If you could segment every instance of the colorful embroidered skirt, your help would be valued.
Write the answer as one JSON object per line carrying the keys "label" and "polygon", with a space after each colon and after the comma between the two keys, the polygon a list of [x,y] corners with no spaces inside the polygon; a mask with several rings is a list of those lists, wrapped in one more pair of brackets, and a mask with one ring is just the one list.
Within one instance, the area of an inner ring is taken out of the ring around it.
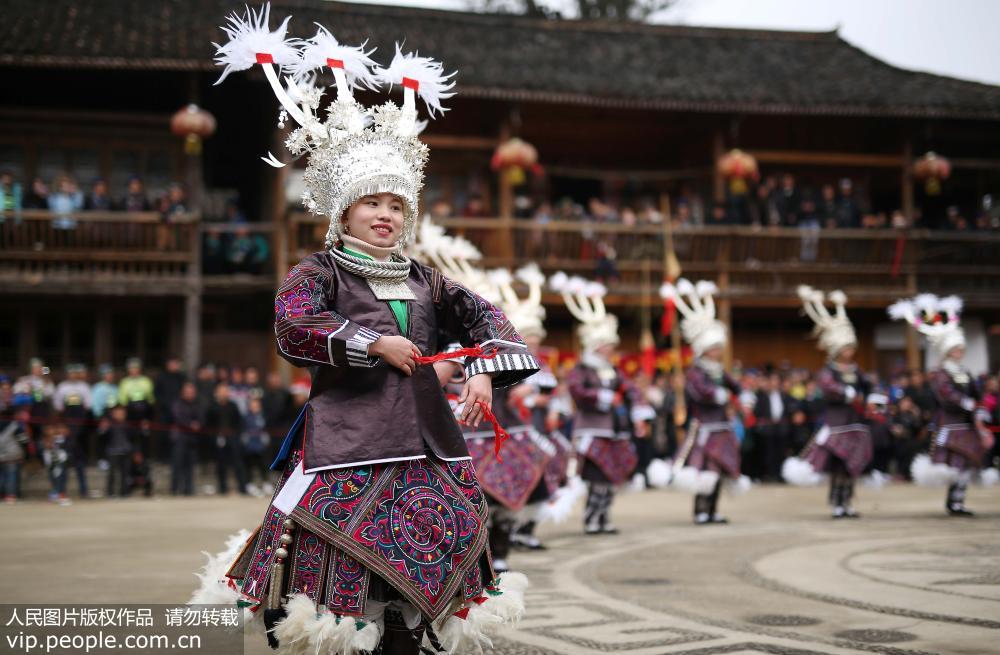
{"label": "colorful embroidered skirt", "polygon": [[608,482],[614,485],[623,484],[629,480],[637,465],[638,459],[637,451],[630,438],[612,438],[594,437],[584,453],[584,462],[582,478],[590,482]]}
{"label": "colorful embroidered skirt", "polygon": [[727,424],[718,427],[702,426],[698,435],[693,435],[696,440],[685,464],[699,470],[706,470],[718,472],[734,479],[740,476],[741,455],[739,442],[731,427]]}
{"label": "colorful embroidered skirt", "polygon": [[981,467],[985,451],[982,438],[971,423],[943,425],[936,434],[932,446],[931,458],[934,463],[942,463],[960,470],[974,470]]}
{"label": "colorful embroidered skirt", "polygon": [[[425,459],[321,471],[311,480],[292,510],[286,513],[271,503],[263,522],[227,574],[248,603],[260,603],[266,600],[272,580],[272,569],[289,517],[294,525],[281,583],[284,595],[303,594],[337,615],[362,616],[369,596],[378,600],[404,599],[431,620],[447,611],[453,600],[477,599],[494,580],[487,545],[487,504],[470,460],[447,462],[429,456]],[[275,499],[300,463],[295,453],[288,459]],[[387,590],[396,597],[386,598],[377,590]]]}
{"label": "colorful embroidered skirt", "polygon": [[515,430],[510,431],[511,438],[504,443],[498,460],[495,453],[493,437],[467,439],[467,444],[474,466],[475,474],[482,488],[489,497],[513,512],[522,510],[545,474],[547,463],[553,458],[536,443],[537,435],[533,435],[529,429]]}
{"label": "colorful embroidered skirt", "polygon": [[549,441],[555,453],[546,463],[543,480],[549,497],[554,495],[558,489],[568,482],[568,470],[569,464],[574,455],[573,447],[569,440],[561,434],[557,432],[544,437]]}
{"label": "colorful embroidered skirt", "polygon": [[863,473],[873,457],[873,444],[869,428],[863,424],[856,423],[846,425],[821,429],[803,457],[817,473],[833,472],[842,466],[851,477],[858,477]]}

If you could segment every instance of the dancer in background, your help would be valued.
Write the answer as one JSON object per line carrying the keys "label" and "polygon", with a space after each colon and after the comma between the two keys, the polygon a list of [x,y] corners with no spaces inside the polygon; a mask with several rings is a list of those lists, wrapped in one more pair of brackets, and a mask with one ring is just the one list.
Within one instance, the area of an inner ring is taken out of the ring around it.
{"label": "dancer in background", "polygon": [[[799,286],[798,293],[806,313],[814,322],[820,348],[827,352],[828,361],[816,378],[825,403],[822,425],[799,457],[787,458],[783,465],[781,473],[787,482],[799,485],[812,485],[820,483],[822,474],[830,474],[829,501],[834,519],[859,518],[859,514],[852,506],[855,482],[872,461],[873,447],[869,426],[864,422],[864,403],[870,391],[870,384],[855,360],[857,341],[855,330],[846,313],[847,296],[841,291],[833,291],[828,296],[807,286]],[[832,314],[824,304],[827,299],[835,306]]]}
{"label": "dancer in background", "polygon": [[681,332],[692,348],[696,360],[686,373],[685,390],[686,402],[690,415],[689,425],[682,452],[676,461],[673,484],[676,488],[694,493],[694,521],[696,525],[729,523],[717,510],[723,478],[728,478],[742,492],[750,487],[749,478],[740,475],[740,445],[735,433],[730,412],[732,401],[740,396],[741,388],[723,368],[723,357],[728,338],[725,325],[716,318],[713,295],[719,290],[711,281],[700,281],[696,284],[681,278],[676,285],[666,284],[661,287],[661,297],[672,300],[682,315]]}
{"label": "dancer in background", "polygon": [[550,281],[550,287],[561,293],[568,309],[581,324],[578,329],[583,352],[578,363],[568,375],[567,384],[576,408],[572,438],[582,462],[581,476],[589,486],[584,521],[585,534],[614,534],[618,532],[610,517],[616,487],[628,482],[639,461],[632,438],[633,391],[624,375],[613,362],[620,342],[617,317],[607,312],[603,300],[606,290],[603,285],[558,273]]}
{"label": "dancer in background", "polygon": [[945,509],[950,516],[969,517],[975,515],[965,505],[968,484],[977,476],[987,485],[996,482],[996,468],[981,473],[985,456],[993,446],[993,436],[987,427],[988,415],[980,406],[980,393],[970,372],[962,363],[966,353],[966,339],[959,320],[963,302],[956,296],[939,298],[931,294],[920,294],[912,299],[900,300],[888,308],[890,318],[904,320],[926,337],[938,364],[929,372],[929,382],[937,403],[929,455],[918,455],[910,466],[915,483],[923,485],[948,484]]}

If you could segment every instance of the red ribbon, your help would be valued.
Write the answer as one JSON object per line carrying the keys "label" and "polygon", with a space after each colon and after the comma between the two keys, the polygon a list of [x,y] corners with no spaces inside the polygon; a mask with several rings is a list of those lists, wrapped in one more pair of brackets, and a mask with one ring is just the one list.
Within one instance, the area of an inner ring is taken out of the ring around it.
{"label": "red ribbon", "polygon": [[405,88],[408,88],[418,92],[419,89],[419,81],[413,78],[403,77],[402,84]]}
{"label": "red ribbon", "polygon": [[343,60],[331,58],[327,58],[327,65],[332,68],[344,69],[345,67]]}
{"label": "red ribbon", "polygon": [[[503,462],[500,452],[505,442],[511,438],[509,434],[500,424],[498,420],[489,407],[482,401],[477,401],[483,412],[484,420],[493,425],[494,434],[494,451],[499,463]],[[453,394],[447,394],[445,398],[457,402],[460,400],[458,396]],[[458,421],[463,424],[467,424],[461,421]]]}
{"label": "red ribbon", "polygon": [[453,351],[440,353],[434,355],[415,357],[414,360],[417,364],[431,364],[442,361],[457,359],[464,357],[479,357],[485,359],[492,359],[496,357],[498,353],[497,349],[493,348],[491,352],[485,353],[480,345],[476,345],[475,347],[458,349]]}
{"label": "red ribbon", "polygon": [[477,401],[483,411],[484,419],[493,425],[494,433],[494,451],[498,462],[503,462],[500,452],[504,443],[511,438],[509,434],[500,424],[498,420],[489,407],[483,401]]}
{"label": "red ribbon", "polygon": [[261,64],[274,64],[273,56],[268,53],[256,53],[256,63]]}

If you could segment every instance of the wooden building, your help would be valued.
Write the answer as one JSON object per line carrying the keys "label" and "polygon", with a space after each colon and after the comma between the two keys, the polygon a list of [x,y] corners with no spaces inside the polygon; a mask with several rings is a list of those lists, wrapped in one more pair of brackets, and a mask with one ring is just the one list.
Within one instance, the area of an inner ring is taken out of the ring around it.
{"label": "wooden building", "polygon": [[[592,276],[595,263],[582,255],[594,233],[613,243],[622,280],[611,285],[610,301],[621,314],[627,347],[634,347],[641,323],[659,313],[655,290],[663,273],[662,228],[554,221],[544,225],[513,218],[515,195],[585,204],[592,196],[631,205],[697,197],[707,207],[726,193],[715,162],[733,146],[754,154],[764,175],[794,174],[800,184],[814,187],[848,177],[870,198],[874,211],[915,213],[952,204],[968,215],[980,210],[983,196],[1000,193],[1000,88],[895,68],[850,45],[836,34],[558,21],[306,0],[272,1],[273,16],[292,15],[291,34],[308,37],[315,20],[349,44],[369,39],[386,61],[397,39],[458,71],[458,95],[425,135],[433,151],[424,201],[441,199],[458,208],[479,195],[492,218],[448,221],[484,247],[490,265],[516,265],[535,258],[547,271],[562,269]],[[288,265],[316,246],[324,223],[286,202],[286,186],[296,173],[271,169],[258,159],[267,152],[282,153],[276,103],[259,71],[231,76],[219,87],[211,42],[223,37],[217,25],[243,4],[221,0],[165,1],[150,5],[119,0],[11,0],[0,30],[0,65],[5,83],[0,101],[0,170],[11,170],[26,187],[68,171],[85,186],[99,176],[120,196],[131,175],[141,176],[152,194],[177,180],[201,191],[191,214],[165,225],[156,214],[80,213],[75,231],[58,230],[48,212],[27,212],[0,225],[0,369],[22,368],[37,353],[56,366],[79,360],[94,364],[140,354],[155,366],[172,352],[192,363],[207,360],[275,365],[269,336],[271,293]],[[685,276],[716,279],[723,289],[722,314],[735,331],[735,357],[750,365],[787,360],[813,367],[821,357],[806,337],[811,325],[799,314],[793,288],[799,283],[846,288],[863,343],[864,364],[887,370],[915,360],[914,343],[899,326],[887,326],[883,307],[899,296],[921,290],[964,295],[972,337],[998,364],[1000,311],[999,233],[916,230],[823,230],[814,257],[801,257],[802,234],[797,228],[681,227],[673,236]],[[516,135],[536,146],[547,176],[515,190],[488,167],[495,146]],[[204,256],[221,235],[246,235],[263,237],[271,250],[267,262],[249,272],[211,266]],[[214,115],[219,127],[198,155],[187,154],[168,126],[173,113],[193,101]],[[913,159],[931,149],[950,158],[954,169],[940,196],[927,199],[911,174]],[[571,348],[571,320],[552,296],[549,311],[554,342]],[[238,198],[248,224],[225,224],[224,200]]]}

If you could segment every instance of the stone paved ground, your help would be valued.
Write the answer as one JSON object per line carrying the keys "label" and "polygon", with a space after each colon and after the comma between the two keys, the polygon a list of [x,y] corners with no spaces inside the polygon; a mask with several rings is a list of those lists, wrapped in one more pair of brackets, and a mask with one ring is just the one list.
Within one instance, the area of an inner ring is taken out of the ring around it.
{"label": "stone paved ground", "polygon": [[[632,655],[744,653],[812,654],[817,653],[1000,653],[1000,489],[972,489],[969,504],[981,513],[974,520],[948,519],[942,512],[943,491],[895,485],[879,492],[859,490],[863,520],[834,522],[827,518],[823,490],[758,487],[745,497],[723,499],[724,509],[735,521],[729,526],[694,527],[688,520],[689,498],[659,490],[622,496],[616,508],[619,536],[584,537],[577,519],[541,530],[550,550],[515,554],[511,564],[530,575],[529,615],[518,631],[505,633],[496,644],[504,655],[622,653]],[[79,502],[66,509],[37,502],[2,507],[0,587],[7,602],[176,602],[185,600],[195,581],[191,573],[202,564],[201,550],[218,550],[227,535],[260,519],[265,501],[232,497]],[[247,642],[247,654],[269,653],[263,643]]]}

